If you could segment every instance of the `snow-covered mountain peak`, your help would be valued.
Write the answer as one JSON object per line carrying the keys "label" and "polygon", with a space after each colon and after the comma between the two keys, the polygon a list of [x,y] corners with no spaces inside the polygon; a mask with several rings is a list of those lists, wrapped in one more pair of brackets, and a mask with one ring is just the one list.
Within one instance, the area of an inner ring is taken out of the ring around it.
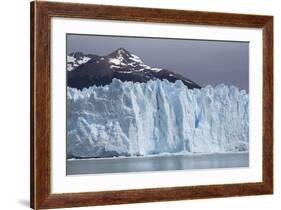
{"label": "snow-covered mountain peak", "polygon": [[130,52],[123,48],[118,48],[118,49],[109,54],[108,53],[108,57],[116,57],[114,58],[119,57],[128,57],[130,56]]}
{"label": "snow-covered mountain peak", "polygon": [[123,48],[119,48],[109,54],[104,56],[92,55],[85,55],[79,52],[70,54],[67,57],[68,82],[68,86],[80,89],[87,88],[94,85],[99,86],[103,86],[111,83],[113,78],[118,79],[122,81],[128,81],[145,83],[151,80],[155,80],[159,79],[162,80],[166,79],[170,82],[175,82],[180,79],[188,88],[200,88],[200,86],[191,80],[181,75],[169,70],[161,68],[156,67],[152,67],[144,63],[142,59],[136,55],[131,53],[127,50]]}
{"label": "snow-covered mountain peak", "polygon": [[79,66],[83,64],[88,62],[90,60],[99,56],[91,54],[85,54],[81,52],[73,52],[68,55],[67,56],[67,71],[71,71],[75,69]]}
{"label": "snow-covered mountain peak", "polygon": [[79,51],[75,52],[73,52],[69,54],[69,56],[77,59],[82,59],[84,57],[84,53],[83,53]]}
{"label": "snow-covered mountain peak", "polygon": [[118,48],[117,51],[118,54],[130,54],[129,51],[128,51],[125,49],[121,47],[122,48]]}
{"label": "snow-covered mountain peak", "polygon": [[139,57],[135,55],[130,53],[130,52],[123,48],[118,48],[117,50],[113,52],[108,55],[107,56],[110,62],[116,65],[121,65],[119,64],[126,65],[131,65],[143,63],[143,62]]}

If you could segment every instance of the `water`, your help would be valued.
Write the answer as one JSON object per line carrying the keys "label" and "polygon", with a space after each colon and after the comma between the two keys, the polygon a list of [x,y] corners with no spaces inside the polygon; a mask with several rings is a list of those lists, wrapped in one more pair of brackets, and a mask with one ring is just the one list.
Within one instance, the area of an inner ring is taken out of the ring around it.
{"label": "water", "polygon": [[195,155],[177,155],[157,156],[153,156],[137,158],[136,157],[130,158],[119,158],[97,159],[91,159],[67,160],[67,175],[90,174],[110,173],[133,172],[156,171],[179,170],[205,169],[220,168],[247,167],[249,166],[249,153],[233,153],[231,154],[217,154]]}

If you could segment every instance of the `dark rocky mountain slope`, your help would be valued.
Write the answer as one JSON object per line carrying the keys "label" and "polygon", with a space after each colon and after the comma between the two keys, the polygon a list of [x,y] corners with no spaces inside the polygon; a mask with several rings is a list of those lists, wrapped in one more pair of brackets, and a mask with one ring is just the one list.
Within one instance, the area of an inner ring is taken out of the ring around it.
{"label": "dark rocky mountain slope", "polygon": [[120,48],[115,51],[111,53],[106,56],[101,56],[90,54],[84,54],[80,52],[71,53],[67,57],[67,86],[79,89],[87,88],[94,85],[99,86],[107,85],[111,83],[113,78],[118,79],[122,81],[145,82],[158,79],[163,80],[165,79],[171,82],[175,82],[177,80],[181,80],[187,87],[191,89],[196,88],[201,88],[200,86],[191,80],[179,74],[177,74],[172,71],[165,69],[152,67],[147,65],[137,56],[128,52],[125,48]]}

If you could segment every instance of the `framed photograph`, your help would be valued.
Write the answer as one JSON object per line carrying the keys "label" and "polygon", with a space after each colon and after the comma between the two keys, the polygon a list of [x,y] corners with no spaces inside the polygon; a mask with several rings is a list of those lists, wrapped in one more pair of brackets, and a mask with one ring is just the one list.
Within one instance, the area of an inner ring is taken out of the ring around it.
{"label": "framed photograph", "polygon": [[273,194],[273,17],[269,16],[160,9],[36,1],[31,3],[31,207],[35,209],[58,208],[114,204],[255,195]]}

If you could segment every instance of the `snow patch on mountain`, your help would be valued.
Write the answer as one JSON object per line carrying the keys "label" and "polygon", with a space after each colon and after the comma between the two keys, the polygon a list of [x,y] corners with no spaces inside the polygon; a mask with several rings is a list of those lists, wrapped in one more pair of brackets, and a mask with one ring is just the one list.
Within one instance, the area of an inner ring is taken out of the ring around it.
{"label": "snow patch on mountain", "polygon": [[162,70],[163,69],[159,68],[154,67],[150,69],[153,71],[157,71],[158,72]]}
{"label": "snow patch on mountain", "polygon": [[137,56],[133,54],[131,54],[131,57],[129,59],[137,63],[143,63],[143,61]]}
{"label": "snow patch on mountain", "polygon": [[109,62],[115,64],[115,65],[119,65],[123,62],[121,61],[123,60],[115,58],[111,58],[110,57]]}
{"label": "snow patch on mountain", "polygon": [[82,64],[83,64],[87,62],[92,58],[85,56],[84,56],[81,58],[76,58],[76,57],[72,55],[73,56],[68,55],[67,58],[67,71],[71,71],[74,70],[74,69]]}
{"label": "snow patch on mountain", "polygon": [[98,87],[94,86],[80,90],[67,87],[67,151],[68,157],[76,157],[80,158],[97,157],[132,156],[182,152],[191,153],[218,153],[248,151],[249,139],[248,94],[244,91],[239,91],[237,87],[232,86],[228,87],[222,84],[215,87],[208,86],[201,89],[189,89],[179,80],[174,83],[159,80],[149,81],[145,83],[122,82],[114,78],[111,84]]}

